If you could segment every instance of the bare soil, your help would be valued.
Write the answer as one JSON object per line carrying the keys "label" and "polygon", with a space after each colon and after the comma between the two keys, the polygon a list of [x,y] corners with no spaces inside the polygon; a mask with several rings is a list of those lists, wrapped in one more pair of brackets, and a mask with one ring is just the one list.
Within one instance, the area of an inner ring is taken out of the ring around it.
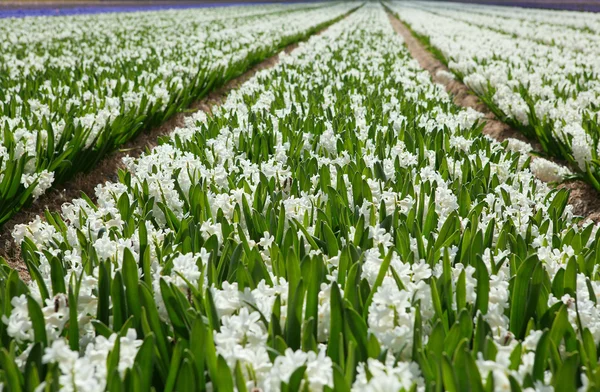
{"label": "bare soil", "polygon": [[558,186],[559,189],[566,189],[570,190],[569,203],[573,206],[573,210],[576,215],[582,216],[595,222],[600,222],[600,196],[597,190],[588,183],[581,180],[576,180],[563,183]]}
{"label": "bare soil", "polygon": [[[441,77],[437,72],[442,71],[450,72],[448,68],[428,50],[421,43],[402,22],[389,12],[388,15],[389,19],[395,31],[402,36],[412,57],[417,60],[421,67],[429,72],[433,81],[444,86],[447,92],[451,94],[456,105],[467,108],[468,107],[483,113],[486,122],[482,132],[500,142],[508,138],[514,138],[531,144],[534,151],[541,151],[541,147],[537,141],[526,138],[522,133],[501,121],[490,110],[465,84],[458,80]],[[570,190],[569,202],[573,207],[574,214],[582,216],[595,222],[600,222],[600,195],[592,186],[583,181],[571,181],[562,184],[557,188],[565,188]],[[537,158],[532,155],[532,159]]]}

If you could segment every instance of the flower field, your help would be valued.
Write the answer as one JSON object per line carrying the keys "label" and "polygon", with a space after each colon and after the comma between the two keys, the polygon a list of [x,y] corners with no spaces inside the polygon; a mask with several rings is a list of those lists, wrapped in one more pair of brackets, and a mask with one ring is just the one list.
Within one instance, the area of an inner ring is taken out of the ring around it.
{"label": "flower field", "polygon": [[389,7],[436,51],[453,73],[475,92],[497,115],[531,138],[539,141],[545,154],[568,162],[574,171],[600,191],[600,128],[598,120],[600,89],[598,55],[600,15],[590,13],[532,10],[517,8],[489,7],[447,3],[440,7],[437,3],[419,2],[388,3]]}
{"label": "flower field", "polygon": [[89,170],[105,155],[150,126],[158,124],[213,88],[240,74],[253,64],[275,53],[281,48],[306,36],[340,17],[351,9],[351,4],[310,4],[290,6],[275,5],[251,7],[234,7],[125,14],[108,14],[67,18],[43,18],[7,19],[0,25],[0,35],[6,38],[0,45],[0,121],[3,125],[0,135],[0,225],[27,203],[43,194],[52,184],[64,182],[78,172]]}
{"label": "flower field", "polygon": [[[138,158],[127,157],[116,181],[99,183],[94,198],[82,197],[13,230],[28,278],[0,258],[0,391],[584,391],[600,389],[598,346],[600,342],[600,234],[597,224],[574,215],[567,190],[554,187],[570,170],[540,157],[532,161],[530,144],[513,139],[500,143],[484,133],[484,114],[457,105],[449,93],[419,66],[390,22],[390,9],[410,25],[489,106],[543,145],[549,155],[559,150],[574,172],[595,179],[595,153],[579,167],[580,143],[595,152],[592,91],[586,107],[574,88],[592,89],[595,75],[584,60],[595,48],[567,35],[537,36],[533,24],[573,23],[562,28],[594,36],[592,19],[539,20],[544,14],[465,5],[390,2],[386,3],[326,3],[232,7],[222,14],[211,9],[123,14],[123,25],[101,15],[68,17],[69,25],[35,18],[6,22],[16,31],[13,42],[3,44],[4,68],[16,76],[0,80],[14,93],[5,108],[3,183],[17,183],[9,215],[53,183],[46,178],[64,180],[137,134],[257,62],[302,37],[311,37],[233,90],[220,105],[189,115],[183,124]],[[537,71],[536,57],[501,56],[458,49],[490,37],[478,32],[484,23],[512,32],[488,31],[507,41],[528,40],[533,53],[561,53],[562,67]],[[23,23],[62,38],[47,41],[48,33],[28,34]],[[486,21],[511,17],[523,19],[514,25]],[[482,17],[471,23],[464,6]],[[99,29],[83,28],[90,19],[98,20]],[[583,142],[568,131],[578,125]],[[537,107],[548,108],[541,120]]]}

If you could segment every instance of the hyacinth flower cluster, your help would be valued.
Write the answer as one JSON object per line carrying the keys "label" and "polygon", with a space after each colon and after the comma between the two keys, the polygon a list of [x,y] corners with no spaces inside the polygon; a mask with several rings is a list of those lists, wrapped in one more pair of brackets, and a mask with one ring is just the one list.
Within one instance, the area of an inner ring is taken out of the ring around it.
{"label": "hyacinth flower cluster", "polygon": [[531,139],[539,141],[544,154],[567,161],[577,174],[600,191],[600,129],[598,125],[598,109],[600,102],[600,65],[597,60],[600,54],[598,33],[600,18],[597,14],[493,7],[489,9],[481,6],[449,3],[442,7],[430,2],[391,2],[386,4],[397,16],[407,23],[416,35],[437,54],[453,73],[477,94],[498,117],[521,131]]}
{"label": "hyacinth flower cluster", "polygon": [[0,44],[0,225],[24,206],[41,195],[51,186],[71,178],[75,173],[93,168],[103,156],[146,129],[159,124],[211,90],[246,71],[252,65],[274,54],[283,47],[306,37],[346,14],[355,4],[327,3],[329,4],[273,5],[257,7],[235,7],[61,17],[49,17],[1,20],[0,35],[4,38]]}
{"label": "hyacinth flower cluster", "polygon": [[282,57],[275,67],[260,72],[229,95],[210,115],[198,112],[157,147],[138,158],[127,158],[119,182],[107,182],[96,189],[97,203],[85,197],[63,205],[62,210],[14,229],[32,280],[26,283],[6,265],[1,265],[0,382],[7,390],[150,391],[214,390],[225,391],[439,391],[567,391],[599,387],[598,354],[600,327],[598,227],[573,216],[565,191],[552,190],[530,172],[528,156],[482,135],[481,113],[456,107],[442,86],[434,84],[408,53],[380,4],[368,4]]}

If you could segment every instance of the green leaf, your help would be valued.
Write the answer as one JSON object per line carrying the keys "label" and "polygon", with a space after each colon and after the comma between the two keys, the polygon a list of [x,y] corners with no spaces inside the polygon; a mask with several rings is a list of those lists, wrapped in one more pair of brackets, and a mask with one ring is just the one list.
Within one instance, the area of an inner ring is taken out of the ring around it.
{"label": "green leaf", "polygon": [[32,327],[34,331],[34,342],[41,343],[45,348],[47,345],[47,337],[45,325],[45,319],[41,308],[37,301],[29,295],[27,297],[28,309],[32,324]]}
{"label": "green leaf", "polygon": [[243,373],[239,361],[236,362],[235,371],[235,384],[238,392],[247,392],[247,389]]}
{"label": "green leaf", "polygon": [[51,257],[50,260],[51,272],[52,290],[55,297],[58,293],[62,293],[66,294],[66,288],[64,279],[65,277],[65,272],[61,261],[56,257]]}
{"label": "green leaf", "polygon": [[[119,338],[117,338],[113,347],[109,353],[107,358],[106,369],[108,374],[112,375],[112,379],[116,376],[118,379],[119,375],[118,371],[120,356],[120,350],[121,342]],[[122,390],[119,387],[118,390]],[[112,382],[113,381],[117,381],[113,379]]]}
{"label": "green leaf", "polygon": [[110,297],[112,305],[113,327],[116,330],[120,330],[128,314],[127,309],[126,297],[122,279],[120,271],[116,271],[111,283],[111,288]]}
{"label": "green leaf", "polygon": [[204,386],[206,382],[204,374],[205,370],[205,357],[206,353],[205,350],[207,333],[206,332],[206,327],[201,317],[196,317],[192,326],[190,337],[189,349],[193,356],[194,357],[195,373],[198,378],[198,386]]}
{"label": "green leaf", "polygon": [[295,350],[299,349],[301,345],[302,308],[302,304],[304,303],[305,287],[303,280],[301,278],[295,290],[290,287],[290,298],[293,300],[288,304],[288,308],[285,332],[285,341],[289,347]]}
{"label": "green leaf", "polygon": [[217,374],[213,384],[216,386],[219,392],[234,392],[234,385],[232,377],[231,371],[223,357],[219,355],[218,357]]}
{"label": "green leaf", "polygon": [[339,252],[339,248],[337,240],[332,230],[326,222],[323,222],[323,231],[324,239],[326,243],[327,247],[327,254],[331,257],[337,256]]}
{"label": "green leaf", "polygon": [[[39,343],[33,345],[29,353],[25,366],[24,376],[25,382],[25,390],[29,391],[33,391],[41,382],[41,377],[45,376],[45,371],[46,367],[42,362],[43,349],[41,344]],[[0,381],[2,378],[0,376]]]}
{"label": "green leaf", "polygon": [[366,361],[369,356],[369,343],[367,339],[369,335],[368,328],[366,323],[355,310],[347,307],[344,311],[346,324],[350,329],[356,341],[358,351],[360,355],[359,361]]}
{"label": "green leaf", "polygon": [[162,297],[172,326],[177,336],[187,340],[189,337],[189,333],[185,311],[176,295],[177,288],[168,284],[164,279],[160,279],[160,288]]}
{"label": "green leaf", "polygon": [[155,340],[155,336],[152,334],[148,334],[145,338],[136,355],[135,362],[140,368],[140,391],[146,391],[150,390],[152,384],[154,360]]}
{"label": "green leaf", "polygon": [[183,355],[184,345],[185,344],[183,340],[180,340],[175,346],[171,360],[167,378],[165,383],[164,392],[171,392],[175,390],[176,383],[179,370]]}
{"label": "green leaf", "polygon": [[79,350],[79,334],[78,315],[78,311],[77,307],[78,301],[74,294],[72,285],[69,285],[69,292],[68,296],[69,302],[69,325],[68,329],[69,335],[69,345],[72,350],[78,352]]}
{"label": "green leaf", "polygon": [[456,381],[456,377],[454,373],[453,367],[448,357],[444,355],[442,358],[442,374],[444,389],[449,392],[459,392]]}
{"label": "green leaf", "polygon": [[596,369],[598,364],[598,358],[596,345],[592,334],[588,328],[585,328],[582,334],[582,345],[585,351],[586,356],[588,357],[589,365],[589,369]]}
{"label": "green leaf", "polygon": [[572,328],[570,325],[568,318],[568,311],[566,305],[562,305],[555,318],[550,331],[550,339],[556,347],[560,346],[561,341],[568,330]]}
{"label": "green leaf", "polygon": [[22,375],[12,357],[9,353],[5,348],[0,348],[0,364],[5,373],[7,386],[9,391],[14,392],[21,392],[23,382]]}
{"label": "green leaf", "polygon": [[553,384],[556,391],[577,391],[578,372],[579,360],[579,356],[576,352],[575,354],[568,354],[564,361],[555,374],[553,378]]}
{"label": "green leaf", "polygon": [[459,311],[466,308],[466,275],[465,270],[462,270],[459,276],[456,286],[456,302],[457,310]]}
{"label": "green leaf", "polygon": [[98,267],[99,271],[98,286],[98,294],[97,315],[97,319],[106,325],[110,324],[109,323],[109,316],[111,299],[110,298],[110,273],[107,268],[110,263],[101,263]]}
{"label": "green leaf", "polygon": [[340,350],[339,344],[343,342],[339,337],[342,334],[344,326],[343,309],[342,297],[336,282],[332,282],[331,288],[330,307],[331,307],[330,314],[330,340],[327,349],[327,354],[332,360],[336,364],[340,365],[342,360],[339,356]]}
{"label": "green leaf", "polygon": [[141,306],[138,293],[139,281],[137,264],[133,255],[129,249],[125,247],[123,256],[122,275],[125,286],[125,291],[128,313],[134,315],[137,324],[140,319]]}
{"label": "green leaf", "polygon": [[511,295],[510,318],[510,331],[518,338],[524,337],[525,330],[528,320],[528,315],[526,311],[528,303],[528,299],[529,289],[533,272],[539,262],[536,256],[532,256],[525,260],[518,269]]}
{"label": "green leaf", "polygon": [[198,390],[196,383],[195,375],[191,361],[187,358],[185,358],[182,363],[179,369],[175,391],[194,391]]}
{"label": "green leaf", "polygon": [[148,289],[145,285],[140,285],[140,296],[144,305],[141,313],[142,325],[145,325],[144,333],[146,337],[152,334],[156,336],[155,342],[159,356],[159,369],[165,372],[161,375],[166,377],[166,366],[170,360],[170,348],[163,325],[161,321],[154,301]]}
{"label": "green leaf", "polygon": [[350,392],[350,384],[352,380],[347,380],[349,379],[345,378],[340,369],[339,366],[333,366],[333,368],[334,390],[340,392]]}
{"label": "green leaf", "polygon": [[487,314],[489,302],[490,279],[489,274],[486,266],[481,257],[477,257],[476,268],[477,290],[477,295],[475,309],[480,311],[483,315]]}

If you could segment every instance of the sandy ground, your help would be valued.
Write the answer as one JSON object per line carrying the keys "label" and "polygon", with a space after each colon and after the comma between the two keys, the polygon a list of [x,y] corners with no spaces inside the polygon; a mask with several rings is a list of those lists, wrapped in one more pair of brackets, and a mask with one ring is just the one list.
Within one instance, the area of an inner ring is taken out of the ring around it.
{"label": "sandy ground", "polygon": [[[420,41],[414,37],[409,29],[399,20],[388,12],[390,21],[395,30],[402,36],[410,53],[419,63],[422,68],[428,71],[435,82],[444,85],[447,91],[454,96],[454,102],[459,106],[472,108],[484,114],[486,123],[482,132],[501,142],[508,138],[515,138],[530,143],[535,151],[542,151],[537,141],[528,140],[521,132],[498,120],[490,110],[468,87],[458,80],[443,78],[438,75],[439,71],[450,72],[447,67],[422,45]],[[570,190],[569,202],[573,207],[575,214],[591,219],[596,222],[600,222],[600,195],[592,186],[583,181],[571,181],[558,186]]]}

